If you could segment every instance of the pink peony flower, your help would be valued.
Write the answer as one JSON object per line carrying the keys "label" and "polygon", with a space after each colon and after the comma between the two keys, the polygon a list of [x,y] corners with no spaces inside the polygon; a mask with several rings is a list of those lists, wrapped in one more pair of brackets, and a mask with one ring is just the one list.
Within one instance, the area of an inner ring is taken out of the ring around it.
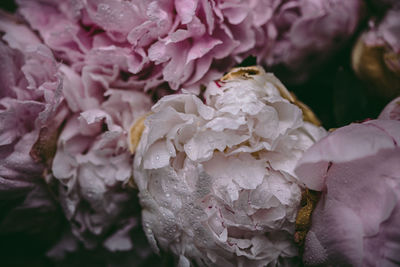
{"label": "pink peony flower", "polygon": [[306,265],[311,266],[396,266],[400,261],[400,147],[400,121],[380,119],[357,124],[352,124],[336,130],[313,146],[306,152],[298,164],[295,171],[299,178],[310,189],[322,191],[322,195],[313,213],[311,228],[306,237],[304,255],[303,259]]}
{"label": "pink peony flower", "polygon": [[[133,247],[130,234],[140,228],[138,204],[134,204],[135,194],[122,189],[122,184],[128,182],[132,175],[132,157],[127,145],[127,137],[129,128],[135,119],[150,109],[151,99],[142,92],[135,91],[130,82],[119,80],[118,67],[108,67],[103,64],[84,66],[80,75],[67,66],[56,63],[50,50],[26,27],[16,23],[5,15],[0,20],[0,31],[4,34],[0,43],[0,79],[3,85],[0,94],[0,186],[1,200],[5,203],[19,203],[18,207],[11,207],[6,217],[0,221],[2,234],[8,231],[39,231],[53,237],[52,241],[58,237],[58,233],[50,230],[61,226],[55,219],[60,219],[59,206],[54,197],[60,202],[65,215],[70,222],[72,234],[67,231],[56,245],[48,252],[51,257],[63,257],[65,253],[77,250],[79,246],[78,240],[91,250],[100,244],[111,251],[126,251]],[[44,172],[46,165],[52,163],[51,174],[46,176],[49,182],[58,181],[59,188],[52,197],[44,182]],[[139,232],[138,246],[136,258],[146,257],[151,253],[148,245],[141,241]],[[112,59],[116,62],[121,59],[110,54],[109,57],[93,58],[95,63]],[[52,145],[57,146],[57,152],[47,159],[47,149]],[[31,216],[36,214],[26,222],[17,222],[25,216]],[[48,220],[53,220],[52,229],[48,225]],[[65,126],[61,127],[65,120]]]}
{"label": "pink peony flower", "polygon": [[[21,233],[27,233],[37,236],[42,240],[51,240],[57,237],[60,225],[61,218],[58,207],[45,184],[43,173],[47,162],[51,157],[57,135],[58,127],[62,122],[66,114],[65,110],[62,104],[60,72],[50,50],[42,44],[35,34],[13,17],[1,11],[0,16],[0,116],[0,198],[2,209],[2,215],[0,221],[0,234]],[[51,227],[47,224],[52,221]]]}
{"label": "pink peony flower", "polygon": [[39,31],[47,44],[58,53],[59,57],[72,65],[75,70],[79,71],[82,67],[91,63],[90,59],[101,57],[105,54],[112,53],[120,57],[123,62],[120,70],[130,74],[128,79],[139,84],[145,89],[151,88],[167,81],[172,89],[189,88],[204,80],[211,80],[224,71],[225,67],[234,65],[234,56],[247,51],[255,45],[255,30],[252,26],[252,19],[248,5],[243,2],[235,0],[227,1],[135,1],[68,1],[63,2],[55,1],[27,1],[21,0],[19,10],[34,28]]}
{"label": "pink peony flower", "polygon": [[[132,176],[131,168],[133,157],[128,147],[128,132],[132,124],[141,116],[149,111],[152,102],[149,96],[142,91],[137,91],[134,82],[121,79],[119,66],[123,66],[123,56],[115,54],[111,49],[98,57],[94,57],[90,59],[93,64],[84,65],[78,73],[65,64],[61,64],[59,69],[63,79],[63,87],[62,94],[69,112],[57,142],[57,150],[51,168],[52,174],[51,178],[58,186],[58,199],[69,224],[70,231],[66,230],[62,237],[47,254],[52,258],[66,260],[68,254],[79,255],[85,248],[90,253],[103,250],[106,256],[113,252],[119,252],[124,261],[132,263],[130,257],[134,256],[138,264],[149,257],[152,253],[141,232],[140,215],[140,211],[136,192],[126,188],[128,183]],[[111,264],[112,257],[104,256],[106,262]],[[82,243],[84,249],[80,249]]]}
{"label": "pink peony flower", "polygon": [[[0,95],[0,186],[2,200],[9,202],[22,198],[21,203],[17,208],[11,209],[7,217],[0,222],[3,232],[12,231],[21,231],[22,227],[38,228],[47,231],[47,220],[51,220],[53,215],[59,215],[59,204],[70,223],[71,233],[67,230],[57,244],[50,250],[49,255],[54,258],[63,258],[66,252],[78,251],[81,241],[88,250],[104,247],[110,251],[125,251],[130,250],[138,260],[149,256],[151,251],[138,230],[140,226],[138,201],[135,193],[123,188],[132,175],[132,156],[127,145],[128,131],[137,118],[150,110],[152,99],[141,91],[135,90],[136,83],[121,78],[119,69],[125,62],[122,56],[106,49],[101,56],[88,57],[87,61],[91,63],[82,67],[79,73],[66,65],[56,63],[50,50],[26,27],[2,17],[0,21],[0,31],[4,33],[0,46],[0,79],[3,85]],[[44,171],[47,164],[52,166],[46,177],[49,186],[56,185],[53,197],[61,203],[56,203],[50,195],[44,182]],[[41,216],[35,216],[35,220],[16,224],[18,216],[23,217],[31,209]],[[48,231],[53,240],[59,236],[53,232]],[[52,148],[51,155],[46,155],[48,147]],[[131,251],[134,242],[137,248]],[[134,241],[130,235],[135,232]],[[61,225],[54,223],[54,227]]]}
{"label": "pink peony flower", "polygon": [[[69,118],[59,138],[57,152],[55,156],[52,169],[54,177],[60,182],[61,203],[68,219],[71,221],[73,233],[89,248],[96,246],[101,238],[115,224],[120,225],[122,221],[121,215],[127,207],[132,198],[130,193],[122,189],[122,184],[126,184],[132,176],[132,157],[127,145],[127,136],[130,125],[138,115],[142,115],[150,109],[150,99],[140,92],[117,90],[108,90],[107,94],[108,98],[96,107],[87,108],[83,111],[79,110]],[[128,229],[124,236],[125,240],[118,239],[116,243],[105,240],[103,244],[111,250],[129,250],[132,246]],[[90,97],[87,96],[74,103],[70,97],[66,99],[70,107],[88,104]],[[71,90],[81,89],[74,86]],[[136,221],[132,226],[137,226],[138,222]]]}
{"label": "pink peony flower", "polygon": [[346,42],[354,33],[359,23],[363,16],[363,1],[355,0],[331,0],[327,1],[311,0],[291,0],[287,1],[251,1],[257,3],[254,8],[258,18],[263,19],[256,23],[262,32],[258,34],[257,43],[257,50],[256,54],[259,62],[266,65],[271,68],[275,69],[283,75],[286,80],[296,83],[303,82],[325,62],[333,56]]}
{"label": "pink peony flower", "polygon": [[[119,79],[117,68],[107,68],[101,65],[97,66],[85,66],[80,75],[63,64],[60,69],[64,76],[64,88],[63,92],[67,105],[71,112],[58,140],[57,152],[52,165],[52,171],[54,179],[59,182],[59,198],[65,214],[70,223],[73,235],[84,244],[86,248],[93,249],[101,245],[112,251],[126,251],[133,248],[133,241],[130,235],[131,231],[140,226],[137,209],[133,209],[136,195],[125,187],[132,175],[132,156],[128,146],[128,132],[132,123],[151,109],[151,99],[141,91],[132,90],[129,84]],[[75,250],[75,247],[69,248],[66,240],[61,240],[61,244],[55,247],[51,254],[57,257],[63,254],[63,250]],[[143,251],[150,250],[144,245],[138,249]]]}
{"label": "pink peony flower", "polygon": [[[301,79],[305,77],[310,69],[314,69],[340,47],[355,30],[361,15],[361,0],[337,0],[333,1],[297,0],[286,1],[258,0],[247,1],[237,0],[195,0],[129,1],[109,0],[43,1],[19,0],[19,11],[27,20],[33,28],[39,31],[46,44],[55,51],[60,59],[72,66],[75,71],[80,72],[83,66],[94,64],[93,60],[110,56],[120,58],[119,70],[132,84],[145,90],[157,88],[166,81],[174,91],[183,88],[198,91],[199,86],[219,77],[225,71],[251,54],[258,57],[260,63],[270,66],[283,66],[293,73],[303,71]],[[100,64],[111,65],[106,60]]]}

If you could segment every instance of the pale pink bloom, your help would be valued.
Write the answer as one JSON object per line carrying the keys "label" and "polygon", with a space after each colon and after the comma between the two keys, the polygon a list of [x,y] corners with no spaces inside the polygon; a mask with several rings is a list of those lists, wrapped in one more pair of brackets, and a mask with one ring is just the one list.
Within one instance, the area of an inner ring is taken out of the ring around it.
{"label": "pale pink bloom", "polygon": [[354,33],[359,23],[363,16],[363,1],[357,0],[305,0],[271,1],[252,1],[254,4],[254,11],[259,19],[256,25],[260,27],[261,33],[258,33],[256,55],[260,63],[274,69],[284,75],[285,79],[294,82],[303,82],[308,79],[311,74],[319,70],[320,66],[338,52]]}
{"label": "pale pink bloom", "polygon": [[235,63],[234,56],[247,51],[255,45],[255,30],[252,24],[252,18],[248,4],[238,0],[222,1],[202,1],[198,0],[182,1],[110,1],[25,1],[21,0],[19,10],[34,28],[39,31],[47,44],[58,53],[59,57],[72,65],[78,72],[82,67],[91,63],[88,58],[101,58],[104,53],[113,53],[121,58],[120,69],[130,74],[129,80],[138,84],[145,89],[152,88],[165,81],[174,89],[197,87],[201,80],[211,80]]}
{"label": "pale pink bloom", "polygon": [[380,119],[354,124],[337,129],[308,150],[298,164],[295,171],[299,178],[309,188],[323,193],[313,213],[311,227],[306,237],[304,256],[303,260],[307,266],[396,266],[400,260],[400,147],[400,121]]}
{"label": "pale pink bloom", "polygon": [[[0,221],[1,233],[5,234],[18,233],[28,233],[39,236],[43,240],[50,240],[56,238],[60,225],[61,217],[58,211],[58,207],[45,184],[43,174],[47,158],[43,158],[38,148],[46,149],[52,146],[57,130],[66,114],[63,109],[62,102],[60,73],[51,51],[37,38],[35,34],[14,17],[1,12],[0,17],[0,123],[0,199],[3,213]],[[42,145],[37,145],[39,141],[43,141]]]}
{"label": "pale pink bloom", "polygon": [[90,59],[106,57],[109,52],[120,58],[119,68],[131,82],[145,90],[157,88],[166,81],[171,89],[177,90],[183,88],[198,91],[199,87],[218,77],[228,69],[250,55],[258,56],[258,62],[271,67],[283,67],[291,72],[292,76],[300,76],[295,80],[303,80],[322,63],[341,47],[354,32],[361,17],[362,0],[332,0],[328,1],[306,0],[253,0],[249,1],[237,0],[168,0],[152,1],[86,0],[55,1],[19,0],[19,12],[23,15],[33,28],[39,31],[46,44],[56,51],[59,58],[70,65],[78,72],[86,65],[92,64]]}
{"label": "pale pink bloom", "polygon": [[190,261],[202,266],[236,266],[241,265],[258,266],[295,264],[297,249],[292,239],[294,232],[294,223],[300,200],[302,185],[293,173],[294,166],[304,151],[326,133],[323,129],[303,121],[301,110],[280,95],[279,90],[287,90],[274,76],[258,68],[258,74],[249,76],[245,79],[235,78],[225,81],[211,82],[205,91],[205,104],[195,95],[188,93],[163,97],[152,109],[153,114],[147,117],[143,134],[135,155],[134,177],[140,192],[144,228],[150,242],[157,252],[160,247],[178,255],[181,266],[189,266]]}
{"label": "pale pink bloom", "polygon": [[[128,251],[134,247],[135,237],[130,236],[133,231],[140,226],[136,195],[125,187],[132,176],[131,166],[133,157],[128,149],[127,142],[128,130],[137,118],[150,110],[151,98],[143,92],[144,83],[152,86],[149,76],[144,82],[131,79],[125,75],[130,67],[129,48],[118,46],[108,45],[86,50],[69,50],[73,45],[61,36],[54,37],[54,32],[48,36],[42,36],[46,43],[53,48],[63,61],[59,65],[59,74],[62,81],[62,95],[69,113],[62,128],[57,144],[57,151],[52,162],[50,183],[58,186],[57,197],[69,222],[72,234],[67,232],[57,245],[53,247],[49,253],[50,257],[61,258],[67,252],[76,251],[81,241],[86,249],[97,249],[102,246],[111,251]],[[42,10],[36,9],[38,2],[29,1],[25,4],[32,9],[29,17],[39,23],[47,20],[52,21],[47,26],[65,29],[69,27],[67,21],[63,21],[61,13],[53,18],[50,6],[43,6]],[[149,248],[139,241],[137,252],[144,257],[149,255]],[[58,44],[65,48],[62,52],[55,48]],[[50,1],[42,1],[50,5],[57,3]],[[72,4],[72,2],[64,2],[61,6]],[[37,70],[43,69],[40,65]]]}
{"label": "pale pink bloom", "polygon": [[[13,203],[19,200],[20,206],[9,208],[9,212],[1,224],[3,233],[11,232],[34,231],[48,235],[53,239],[57,237],[60,225],[59,204],[55,200],[60,202],[73,234],[66,233],[60,241],[48,254],[53,257],[62,257],[65,253],[77,250],[79,246],[78,239],[89,249],[97,248],[102,245],[111,251],[125,251],[133,248],[130,234],[134,228],[139,228],[140,224],[134,200],[137,196],[123,188],[132,175],[132,156],[127,147],[127,132],[134,121],[149,110],[151,105],[151,99],[141,91],[134,91],[130,82],[120,80],[118,68],[108,68],[103,65],[84,66],[80,75],[63,64],[56,63],[50,50],[26,27],[14,22],[15,18],[5,16],[0,19],[0,30],[3,34],[0,43],[0,79],[2,83],[0,94],[0,187],[2,202]],[[57,151],[54,159],[41,158],[42,149],[52,144],[57,145]],[[148,256],[150,251],[147,245],[139,240],[137,252],[143,257]],[[46,177],[50,185],[45,186],[44,173],[46,165],[52,162],[51,171]],[[47,189],[57,184],[52,196]],[[104,57],[92,60],[100,61],[108,58]],[[30,216],[26,220],[20,221],[25,216]]]}
{"label": "pale pink bloom", "polygon": [[[126,185],[132,177],[132,156],[128,148],[128,132],[131,125],[138,118],[150,110],[151,102],[150,98],[141,91],[130,90],[129,86],[116,75],[116,69],[108,68],[101,66],[84,66],[81,76],[63,64],[60,69],[64,76],[64,88],[63,92],[67,105],[73,114],[68,119],[59,137],[57,150],[52,167],[53,176],[59,183],[59,198],[67,218],[71,223],[72,232],[76,238],[83,242],[86,248],[93,249],[101,244],[112,251],[125,251],[134,248],[130,234],[131,229],[139,225],[137,214],[133,214],[130,206],[134,205],[135,194],[126,190]],[[52,252],[56,255],[61,254],[60,250],[69,248],[61,245]]]}

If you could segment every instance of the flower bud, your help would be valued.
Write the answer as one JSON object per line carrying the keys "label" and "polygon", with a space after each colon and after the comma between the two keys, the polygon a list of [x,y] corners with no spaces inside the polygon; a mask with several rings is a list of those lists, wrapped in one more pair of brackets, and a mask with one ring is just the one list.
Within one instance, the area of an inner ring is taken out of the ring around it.
{"label": "flower bud", "polygon": [[379,25],[375,25],[371,20],[371,29],[360,36],[353,50],[352,57],[352,62],[353,68],[357,75],[361,80],[365,81],[368,86],[370,93],[375,96],[385,99],[392,99],[400,94],[400,37],[398,33],[400,29],[400,20],[398,19],[400,15],[400,9],[394,9],[387,12],[384,18]]}

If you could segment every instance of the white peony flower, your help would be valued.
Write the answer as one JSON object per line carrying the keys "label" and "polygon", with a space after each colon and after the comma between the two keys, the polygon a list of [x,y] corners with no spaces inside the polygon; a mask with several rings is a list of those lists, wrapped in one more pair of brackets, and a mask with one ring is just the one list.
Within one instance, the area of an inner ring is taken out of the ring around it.
{"label": "white peony flower", "polygon": [[143,222],[148,239],[157,252],[159,247],[178,255],[180,266],[190,266],[190,260],[201,266],[263,266],[292,264],[297,254],[297,249],[293,241],[296,215],[301,197],[302,185],[293,172],[295,165],[305,150],[326,134],[323,129],[303,120],[302,110],[281,95],[292,99],[289,93],[276,77],[257,67],[235,69],[219,81],[212,82],[205,92],[205,103],[193,94],[172,95],[164,97],[152,108],[153,114],[147,117],[144,130],[135,155],[134,175],[143,209]]}

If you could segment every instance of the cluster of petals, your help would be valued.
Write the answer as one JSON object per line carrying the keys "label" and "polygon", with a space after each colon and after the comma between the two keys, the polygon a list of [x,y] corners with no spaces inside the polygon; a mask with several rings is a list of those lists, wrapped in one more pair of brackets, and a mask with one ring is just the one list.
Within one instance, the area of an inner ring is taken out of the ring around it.
{"label": "cluster of petals", "polygon": [[[27,231],[43,232],[51,236],[53,241],[60,235],[64,215],[69,220],[69,225],[59,241],[49,252],[49,256],[57,258],[64,257],[65,253],[77,250],[81,241],[87,249],[92,249],[102,245],[110,251],[130,250],[133,246],[131,232],[140,229],[139,210],[135,193],[123,188],[132,176],[132,156],[128,149],[127,136],[131,124],[151,108],[151,97],[131,87],[129,81],[121,80],[118,68],[120,58],[108,57],[93,58],[93,65],[83,67],[79,73],[67,65],[56,62],[50,49],[41,43],[40,39],[17,19],[3,13],[0,22],[0,30],[3,34],[0,42],[1,56],[0,77],[2,84],[0,99],[0,189],[2,200],[11,205],[8,209],[8,214],[2,222],[2,232],[19,231],[25,227]],[[150,252],[146,243],[142,242],[139,255],[146,258]],[[34,216],[35,220],[29,220],[15,224],[16,219],[24,216]],[[50,220],[53,227],[47,227]],[[108,66],[102,62],[106,62],[112,66]]]}
{"label": "cluster of petals", "polygon": [[306,0],[254,0],[250,1],[234,0],[173,0],[151,1],[92,0],[58,1],[18,0],[20,12],[35,30],[39,31],[46,44],[54,50],[59,58],[73,66],[78,72],[84,66],[90,64],[93,58],[106,57],[120,57],[123,64],[119,66],[121,73],[135,86],[146,90],[161,87],[167,82],[169,87],[175,90],[183,88],[197,91],[199,87],[218,77],[228,68],[240,62],[249,55],[256,56],[259,63],[272,67],[281,65],[300,81],[306,79],[309,71],[313,70],[329,57],[354,33],[362,14],[362,0],[332,0],[328,1]]}
{"label": "cluster of petals", "polygon": [[195,95],[188,93],[166,96],[158,101],[145,121],[145,128],[135,155],[134,178],[139,190],[139,196],[142,207],[142,217],[145,233],[156,252],[160,247],[177,255],[181,266],[189,266],[191,261],[201,266],[240,266],[244,265],[259,266],[293,264],[298,251],[293,241],[294,224],[301,196],[302,185],[294,174],[294,166],[305,150],[326,134],[324,130],[303,120],[301,109],[281,96],[280,91],[288,92],[276,77],[260,68],[244,69],[244,76],[238,76],[210,83],[205,92],[205,103]]}
{"label": "cluster of petals", "polygon": [[[129,232],[135,227],[140,227],[134,193],[125,188],[132,176],[132,156],[128,146],[128,132],[131,125],[135,120],[150,110],[151,104],[151,98],[143,92],[132,89],[126,81],[121,80],[117,68],[110,68],[100,65],[85,66],[80,74],[64,64],[60,66],[60,71],[63,75],[63,95],[70,114],[66,120],[58,139],[57,150],[51,168],[53,177],[59,184],[59,200],[66,216],[70,222],[73,235],[84,244],[86,248],[92,249],[99,245],[103,246],[112,251],[128,250],[133,247],[132,239]],[[62,240],[52,253],[56,256],[63,255],[63,250],[73,250],[73,246],[62,246],[68,242]],[[99,61],[108,59],[98,58]],[[136,211],[132,207],[136,207]]]}
{"label": "cluster of petals", "polygon": [[[0,221],[1,234],[28,232],[42,235],[43,239],[49,236],[56,236],[60,218],[55,201],[51,197],[42,177],[46,159],[40,152],[46,149],[42,144],[55,144],[57,128],[61,123],[66,113],[61,104],[61,82],[59,70],[51,52],[35,35],[31,30],[24,26],[16,18],[2,12],[0,16],[0,81],[1,85],[0,94],[0,198],[2,209],[2,217]],[[52,219],[54,223],[49,227],[45,228],[43,223]]]}
{"label": "cluster of petals", "polygon": [[[128,71],[132,57],[127,56],[130,49],[102,43],[111,40],[101,34],[92,38],[90,33],[85,34],[71,24],[65,16],[55,11],[73,12],[75,3],[55,1],[21,1],[21,13],[27,15],[26,19],[31,19],[32,26],[39,25],[47,25],[40,30],[45,43],[55,52],[57,57],[62,60],[58,65],[62,88],[61,93],[68,115],[65,119],[58,137],[57,150],[51,165],[51,181],[57,184],[57,198],[68,221],[72,236],[68,230],[48,254],[56,258],[64,257],[66,253],[77,250],[81,241],[86,249],[104,247],[111,251],[126,251],[133,248],[132,230],[140,227],[136,194],[125,188],[132,175],[132,156],[128,148],[127,137],[130,126],[139,117],[148,112],[151,106],[151,98],[142,91],[143,83],[126,78],[124,73]],[[141,244],[142,256],[148,255],[149,250],[145,253],[147,245]],[[94,47],[87,47],[90,39]],[[47,35],[44,33],[51,28]],[[102,45],[97,46],[98,41]],[[60,10],[56,9],[59,4]],[[56,30],[60,30],[57,35]]]}
{"label": "cluster of petals", "polygon": [[303,262],[308,266],[396,266],[400,260],[400,192],[400,141],[399,98],[386,108],[378,119],[360,123],[356,123],[337,129],[309,149],[299,163],[295,171],[301,181],[305,183],[307,187],[322,192],[322,196],[313,213],[311,228],[306,237]]}
{"label": "cluster of petals", "polygon": [[258,20],[254,21],[256,26],[261,28],[263,34],[258,34],[256,39],[259,44],[253,54],[257,56],[259,63],[263,64],[277,72],[288,81],[292,83],[300,83],[305,81],[313,74],[318,71],[318,68],[331,58],[334,53],[338,51],[355,32],[363,16],[364,5],[363,1],[355,0],[344,1],[340,0],[330,0],[326,1],[312,0],[291,0],[287,1],[252,1],[258,3],[254,7],[254,11]]}

